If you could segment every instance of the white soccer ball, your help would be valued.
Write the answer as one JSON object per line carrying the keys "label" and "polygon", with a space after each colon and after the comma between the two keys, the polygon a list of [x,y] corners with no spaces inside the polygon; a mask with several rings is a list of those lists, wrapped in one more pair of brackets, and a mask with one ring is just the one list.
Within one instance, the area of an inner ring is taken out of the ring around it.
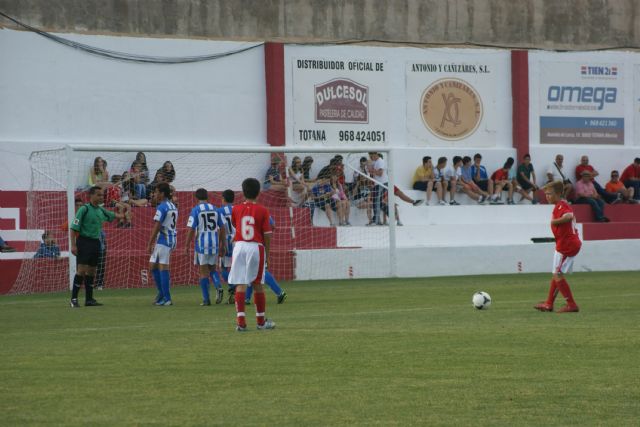
{"label": "white soccer ball", "polygon": [[472,298],[472,303],[475,308],[480,310],[484,310],[488,309],[491,305],[491,297],[488,293],[483,291],[479,291],[474,294]]}

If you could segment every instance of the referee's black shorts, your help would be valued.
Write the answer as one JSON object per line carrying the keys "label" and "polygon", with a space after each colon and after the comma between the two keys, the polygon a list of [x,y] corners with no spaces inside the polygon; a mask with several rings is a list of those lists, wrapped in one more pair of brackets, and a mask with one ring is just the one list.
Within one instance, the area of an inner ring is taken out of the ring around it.
{"label": "referee's black shorts", "polygon": [[79,236],[76,241],[77,251],[77,256],[76,260],[78,265],[88,265],[93,267],[97,266],[99,258],[100,250],[100,241],[97,239],[93,239],[83,236]]}

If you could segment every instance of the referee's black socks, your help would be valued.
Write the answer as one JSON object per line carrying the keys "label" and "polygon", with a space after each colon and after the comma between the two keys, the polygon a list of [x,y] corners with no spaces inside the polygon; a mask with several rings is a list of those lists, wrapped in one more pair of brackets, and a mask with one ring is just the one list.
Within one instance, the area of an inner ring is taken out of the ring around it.
{"label": "referee's black socks", "polygon": [[77,299],[79,294],[80,286],[82,285],[83,281],[83,277],[76,274],[74,277],[73,281],[72,294],[72,299]]}
{"label": "referee's black socks", "polygon": [[84,280],[86,296],[86,301],[92,301],[93,299],[93,288],[94,276],[85,275]]}

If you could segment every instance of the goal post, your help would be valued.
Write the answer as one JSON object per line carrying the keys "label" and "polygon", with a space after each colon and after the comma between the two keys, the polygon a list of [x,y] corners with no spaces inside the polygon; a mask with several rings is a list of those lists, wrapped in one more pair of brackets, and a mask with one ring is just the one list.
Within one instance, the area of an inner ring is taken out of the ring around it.
{"label": "goal post", "polygon": [[[197,203],[193,195],[196,189],[205,188],[209,193],[209,201],[219,208],[222,204],[221,192],[228,189],[233,190],[236,203],[243,201],[241,185],[244,178],[253,177],[264,183],[267,170],[273,165],[280,182],[263,189],[258,201],[266,205],[275,221],[269,269],[278,280],[301,280],[388,277],[396,277],[395,209],[387,209],[389,227],[368,226],[367,202],[354,200],[352,192],[353,173],[347,161],[365,156],[371,151],[382,153],[387,164],[389,180],[385,188],[393,189],[392,150],[388,147],[353,146],[327,147],[215,146],[194,145],[174,146],[69,144],[59,149],[33,152],[30,159],[32,181],[27,200],[27,226],[28,234],[22,266],[11,293],[51,292],[69,289],[75,272],[75,257],[70,252],[69,227],[75,215],[75,199],[88,203],[89,174],[96,158],[104,158],[109,176],[131,177],[135,172],[132,168],[138,152],[145,153],[148,181],[138,179],[117,183],[104,183],[106,209],[127,209],[131,218],[123,223],[105,223],[106,247],[105,287],[131,288],[153,286],[148,269],[148,255],[145,249],[153,224],[154,207],[133,187],[137,184],[147,190],[157,172],[167,162],[171,162],[175,172],[170,184],[174,189],[174,200],[178,207],[178,245],[171,257],[172,282],[176,285],[194,285],[198,283],[197,269],[193,264],[193,248],[185,255],[186,223],[191,210]],[[312,183],[299,184],[288,172],[294,158],[314,158],[310,173],[312,180],[337,155],[343,156],[344,192],[347,200],[335,200],[322,207],[314,201]],[[61,255],[58,259],[35,256],[42,243],[41,237],[46,233],[49,242],[58,246]],[[116,203],[117,195],[110,187],[118,187],[129,200],[125,208]],[[349,215],[341,214],[351,225],[338,225],[338,203]],[[387,206],[395,206],[394,191],[388,191]],[[368,176],[371,185],[385,185]]]}

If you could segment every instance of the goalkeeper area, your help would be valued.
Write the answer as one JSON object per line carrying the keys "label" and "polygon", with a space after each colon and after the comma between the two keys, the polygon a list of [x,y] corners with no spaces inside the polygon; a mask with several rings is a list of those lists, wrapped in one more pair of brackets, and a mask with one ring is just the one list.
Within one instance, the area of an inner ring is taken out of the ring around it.
{"label": "goalkeeper area", "polygon": [[[151,307],[152,292],[145,289],[108,289],[98,294],[105,307],[66,310],[68,293],[6,296],[0,299],[1,345],[0,418],[3,425],[350,425],[636,425],[640,415],[639,352],[640,278],[637,273],[575,273],[570,279],[582,311],[569,315],[536,312],[531,306],[547,292],[548,274],[473,276],[418,279],[386,279],[283,282],[290,298],[280,306],[269,293],[267,309],[279,326],[273,331],[257,331],[251,319],[251,331],[240,335],[234,331],[235,309],[230,305],[201,307],[198,287],[181,286],[174,291],[177,304],[169,309]],[[488,311],[476,311],[471,304],[472,294],[479,290],[490,292],[494,302]]]}

